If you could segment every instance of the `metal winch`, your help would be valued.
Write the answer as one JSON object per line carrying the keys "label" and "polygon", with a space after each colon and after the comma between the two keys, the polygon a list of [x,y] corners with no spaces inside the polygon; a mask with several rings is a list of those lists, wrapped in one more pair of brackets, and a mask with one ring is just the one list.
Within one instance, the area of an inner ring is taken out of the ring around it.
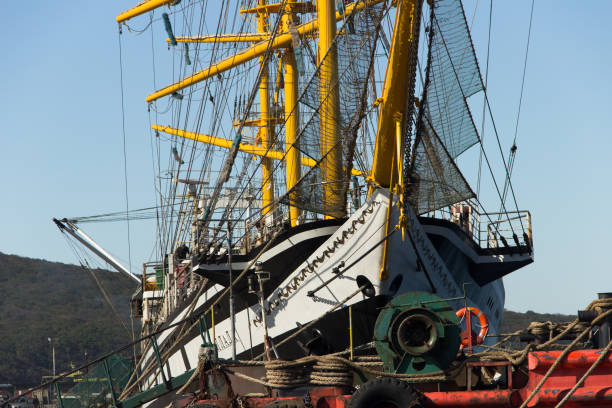
{"label": "metal winch", "polygon": [[447,368],[456,357],[461,342],[459,321],[453,308],[441,298],[426,292],[411,292],[396,297],[384,307],[377,319],[374,330],[375,347],[383,362],[384,370],[388,372],[401,373],[425,373],[438,371]]}

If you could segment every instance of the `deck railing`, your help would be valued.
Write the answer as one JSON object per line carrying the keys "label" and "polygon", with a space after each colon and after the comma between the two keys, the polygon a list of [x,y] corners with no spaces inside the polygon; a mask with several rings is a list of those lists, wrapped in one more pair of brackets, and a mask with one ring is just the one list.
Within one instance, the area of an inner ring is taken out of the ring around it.
{"label": "deck railing", "polygon": [[532,228],[530,212],[525,210],[519,211],[497,212],[480,212],[472,202],[462,202],[423,215],[429,217],[447,220],[454,223],[476,243],[482,248],[517,247],[532,248]]}

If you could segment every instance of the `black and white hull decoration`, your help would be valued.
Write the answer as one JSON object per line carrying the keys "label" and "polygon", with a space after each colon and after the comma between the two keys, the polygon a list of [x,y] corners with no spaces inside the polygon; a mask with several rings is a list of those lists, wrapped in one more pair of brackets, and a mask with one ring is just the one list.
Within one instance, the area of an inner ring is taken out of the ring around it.
{"label": "black and white hull decoration", "polygon": [[[533,261],[532,249],[523,247],[481,248],[456,224],[449,221],[419,217],[409,210],[407,232],[403,241],[399,230],[388,237],[387,279],[381,279],[387,221],[388,189],[377,189],[358,211],[339,225],[338,220],[321,221],[290,230],[290,234],[280,237],[258,258],[262,269],[270,273],[270,279],[264,288],[265,320],[268,333],[280,358],[293,359],[312,353],[318,354],[345,350],[348,346],[348,305],[353,306],[354,346],[370,342],[378,309],[395,296],[414,291],[431,292],[444,299],[462,298],[448,302],[458,310],[465,305],[477,307],[488,317],[491,332],[498,332],[504,303],[504,291],[501,277]],[[249,292],[245,280],[234,287],[236,355],[238,359],[250,359],[263,353],[265,332],[258,296]],[[180,374],[197,366],[198,350],[203,341],[197,326],[183,341],[176,342],[176,334],[170,329],[159,335],[158,342],[162,352],[172,346],[171,356],[165,366],[168,376]],[[216,283],[198,298],[192,312],[195,316],[208,308],[228,283],[227,259],[208,264],[194,262],[194,271]],[[233,346],[227,296],[215,308],[215,339],[220,358],[231,358]],[[232,268],[236,276],[248,263],[248,256],[233,256]],[[289,341],[282,342],[300,327],[325,316]],[[169,326],[188,316],[186,308],[168,319]],[[395,204],[391,213],[391,231],[398,224],[399,210]],[[146,365],[154,359],[153,351],[149,349],[144,359]],[[149,377],[149,385],[160,383],[161,375]],[[209,331],[212,336],[210,315],[206,317]],[[296,267],[287,270],[287,266],[299,262]],[[313,251],[305,252],[314,245],[318,245]]]}

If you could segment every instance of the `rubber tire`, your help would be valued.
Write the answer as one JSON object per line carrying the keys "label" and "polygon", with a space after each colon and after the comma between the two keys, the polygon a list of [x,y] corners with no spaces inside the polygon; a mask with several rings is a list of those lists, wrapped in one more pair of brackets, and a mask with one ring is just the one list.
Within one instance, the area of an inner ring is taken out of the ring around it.
{"label": "rubber tire", "polygon": [[386,377],[381,377],[369,381],[363,384],[351,397],[346,408],[373,408],[382,407],[389,408],[391,407],[398,408],[423,407],[419,402],[419,394],[408,383],[394,378]]}

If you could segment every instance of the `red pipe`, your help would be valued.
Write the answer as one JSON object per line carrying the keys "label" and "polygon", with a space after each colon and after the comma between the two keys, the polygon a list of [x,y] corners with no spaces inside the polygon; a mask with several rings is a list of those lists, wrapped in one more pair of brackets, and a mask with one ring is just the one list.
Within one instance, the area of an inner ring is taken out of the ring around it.
{"label": "red pipe", "polygon": [[425,405],[428,407],[458,407],[462,406],[469,407],[478,407],[482,408],[489,407],[505,407],[512,408],[520,406],[522,401],[517,390],[488,390],[486,391],[444,392],[434,392],[424,393],[426,400]]}
{"label": "red pipe", "polygon": [[[580,350],[570,352],[561,362],[557,368],[557,370],[564,368],[588,368],[598,359],[602,351],[593,349],[591,350]],[[546,370],[556,361],[562,352],[560,351],[549,351],[547,352],[533,352],[528,354],[528,364],[529,370]],[[598,368],[612,368],[612,352],[598,365]]]}
{"label": "red pipe", "polygon": [[[586,405],[609,406],[612,399],[612,384],[608,388],[597,387],[582,387],[577,389],[572,395],[564,406],[564,408],[586,406]],[[571,387],[563,389],[541,389],[539,393],[532,399],[528,405],[529,407],[538,406],[547,406],[556,405],[567,394]]]}

